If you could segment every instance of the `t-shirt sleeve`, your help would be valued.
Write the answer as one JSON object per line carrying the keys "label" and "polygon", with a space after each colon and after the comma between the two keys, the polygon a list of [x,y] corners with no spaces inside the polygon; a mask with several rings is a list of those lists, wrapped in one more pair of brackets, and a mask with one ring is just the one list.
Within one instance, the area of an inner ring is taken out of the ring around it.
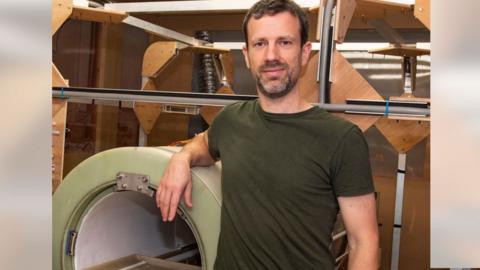
{"label": "t-shirt sleeve", "polygon": [[343,137],[332,157],[331,164],[332,183],[336,196],[355,196],[362,195],[374,192],[374,187],[372,177],[371,169],[368,146],[361,130],[357,126],[353,126]]}
{"label": "t-shirt sleeve", "polygon": [[210,153],[210,154],[213,158],[218,160],[220,157],[219,145],[219,141],[221,137],[222,118],[224,118],[225,111],[225,107],[214,119],[208,130],[207,135],[208,133],[208,149]]}

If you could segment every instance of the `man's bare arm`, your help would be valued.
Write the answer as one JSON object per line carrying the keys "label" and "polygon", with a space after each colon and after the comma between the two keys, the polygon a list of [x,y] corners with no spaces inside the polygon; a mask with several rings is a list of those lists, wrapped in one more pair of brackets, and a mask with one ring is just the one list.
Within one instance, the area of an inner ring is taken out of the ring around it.
{"label": "man's bare arm", "polygon": [[163,221],[171,221],[174,219],[179,202],[183,193],[185,203],[188,207],[192,207],[192,201],[191,197],[192,189],[190,167],[197,166],[211,166],[215,161],[210,154],[208,148],[208,138],[207,131],[199,134],[179,152],[173,155],[166,168],[160,181],[160,184],[156,196],[157,207],[159,207],[161,211]]}
{"label": "man's bare arm", "polygon": [[342,216],[347,232],[348,240],[350,249],[348,269],[353,270],[374,270],[378,269],[378,257],[379,241],[375,199],[373,193],[370,194],[350,197],[338,197],[338,199]]}

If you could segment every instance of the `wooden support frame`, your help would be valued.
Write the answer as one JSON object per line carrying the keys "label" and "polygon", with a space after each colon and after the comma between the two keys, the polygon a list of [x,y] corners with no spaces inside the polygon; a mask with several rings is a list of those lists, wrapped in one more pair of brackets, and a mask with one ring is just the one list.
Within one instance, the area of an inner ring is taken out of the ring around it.
{"label": "wooden support frame", "polygon": [[338,43],[343,43],[352,18],[357,4],[356,0],[337,0],[337,5],[335,18],[334,35],[334,40]]}
{"label": "wooden support frame", "polygon": [[427,137],[430,133],[430,122],[425,121],[398,120],[394,119],[382,118],[375,123],[376,127],[399,153],[406,153],[417,144]]}
{"label": "wooden support frame", "polygon": [[[333,81],[331,87],[331,103],[345,103],[346,98],[359,99],[384,100],[377,92],[363,77],[342,55],[339,51],[334,51],[333,56],[333,70],[332,75]],[[339,116],[348,120],[358,125],[361,130],[365,131],[376,122],[381,117],[379,116],[344,114],[338,114]]]}
{"label": "wooden support frame", "polygon": [[70,15],[70,18],[80,20],[90,21],[104,23],[121,23],[129,15],[122,11],[114,11],[106,10],[98,8],[93,8],[77,6],[73,6],[73,9]]}
{"label": "wooden support frame", "polygon": [[55,64],[52,63],[52,86],[62,87],[63,86],[67,86],[69,85],[68,80],[65,79],[59,71]]}
{"label": "wooden support frame", "polygon": [[61,182],[63,178],[64,149],[65,143],[66,118],[67,112],[67,101],[64,99],[53,98],[52,101],[52,194]]}
{"label": "wooden support frame", "polygon": [[415,1],[414,12],[414,16],[420,21],[429,29],[430,29],[430,0],[417,0]]}
{"label": "wooden support frame", "polygon": [[51,35],[53,36],[63,24],[70,16],[72,12],[73,6],[73,1],[71,0],[52,0],[52,6],[51,13],[52,11],[51,24]]}

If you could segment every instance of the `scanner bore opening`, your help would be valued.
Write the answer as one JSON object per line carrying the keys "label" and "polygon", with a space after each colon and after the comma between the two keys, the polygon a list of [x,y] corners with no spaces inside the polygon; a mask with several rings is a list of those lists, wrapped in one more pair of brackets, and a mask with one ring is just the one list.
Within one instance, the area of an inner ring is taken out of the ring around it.
{"label": "scanner bore opening", "polygon": [[75,243],[74,265],[76,269],[83,269],[114,261],[133,254],[157,258],[194,265],[201,266],[201,256],[194,233],[185,220],[177,216],[173,222],[163,222],[159,211],[153,198],[139,192],[129,191],[108,193],[92,205],[81,219]]}

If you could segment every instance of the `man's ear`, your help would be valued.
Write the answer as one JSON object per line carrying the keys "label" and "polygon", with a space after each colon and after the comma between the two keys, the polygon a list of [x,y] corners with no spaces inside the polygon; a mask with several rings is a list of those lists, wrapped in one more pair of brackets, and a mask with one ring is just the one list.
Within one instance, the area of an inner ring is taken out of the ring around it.
{"label": "man's ear", "polygon": [[302,50],[302,66],[304,66],[308,63],[311,51],[312,46],[311,42],[308,41],[303,45]]}
{"label": "man's ear", "polygon": [[242,52],[246,63],[247,68],[250,68],[250,65],[248,55],[248,50],[246,46],[246,45],[242,48]]}

